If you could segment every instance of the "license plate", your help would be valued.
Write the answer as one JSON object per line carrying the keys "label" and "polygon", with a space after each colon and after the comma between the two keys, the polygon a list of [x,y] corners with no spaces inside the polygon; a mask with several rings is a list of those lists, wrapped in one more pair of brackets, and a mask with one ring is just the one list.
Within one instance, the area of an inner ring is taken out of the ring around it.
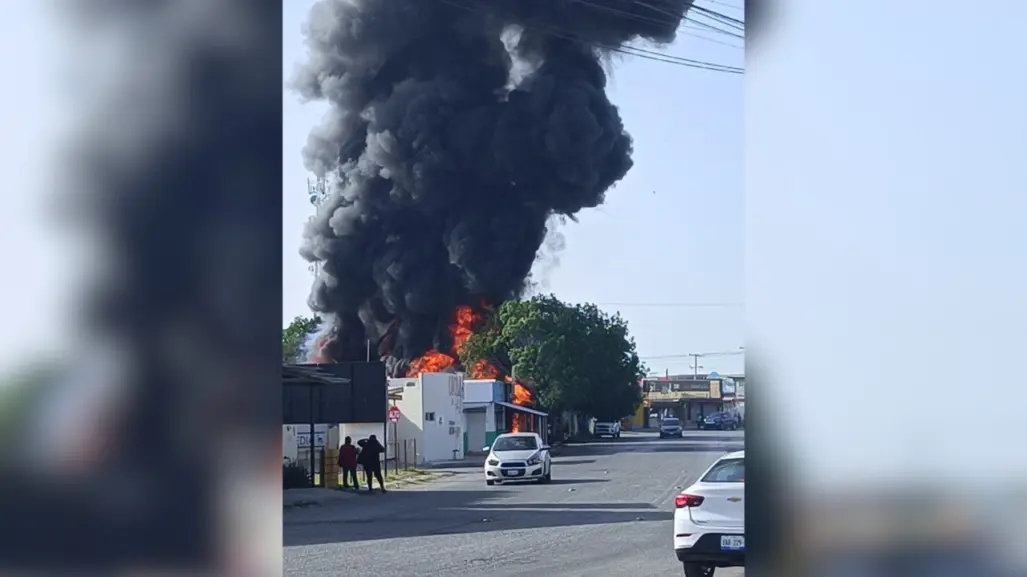
{"label": "license plate", "polygon": [[721,537],[721,550],[744,550],[745,540],[744,536],[732,535],[726,535]]}
{"label": "license plate", "polygon": [[520,476],[525,472],[521,470],[506,470],[508,471],[504,471],[504,475],[509,477],[513,477]]}

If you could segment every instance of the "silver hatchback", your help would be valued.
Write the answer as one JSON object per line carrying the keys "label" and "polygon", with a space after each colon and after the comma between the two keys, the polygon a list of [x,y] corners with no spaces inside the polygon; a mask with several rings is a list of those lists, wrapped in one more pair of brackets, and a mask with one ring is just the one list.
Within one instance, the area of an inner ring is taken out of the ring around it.
{"label": "silver hatchback", "polygon": [[683,437],[683,429],[680,420],[676,418],[665,418],[660,425],[660,438],[677,437]]}

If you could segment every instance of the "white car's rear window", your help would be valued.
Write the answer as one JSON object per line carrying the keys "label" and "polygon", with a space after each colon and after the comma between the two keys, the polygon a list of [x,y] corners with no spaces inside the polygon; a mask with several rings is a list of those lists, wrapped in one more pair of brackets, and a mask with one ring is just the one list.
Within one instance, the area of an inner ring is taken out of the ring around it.
{"label": "white car's rear window", "polygon": [[744,482],[745,472],[744,459],[724,459],[711,468],[701,480],[701,482],[708,483],[725,483]]}
{"label": "white car's rear window", "polygon": [[664,426],[676,426],[680,423],[678,419],[666,419],[662,422]]}

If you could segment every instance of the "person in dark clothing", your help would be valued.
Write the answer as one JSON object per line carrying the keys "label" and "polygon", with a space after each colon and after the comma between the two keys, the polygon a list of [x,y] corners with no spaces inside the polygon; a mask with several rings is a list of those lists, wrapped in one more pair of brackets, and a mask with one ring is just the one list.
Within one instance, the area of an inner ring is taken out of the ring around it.
{"label": "person in dark clothing", "polygon": [[385,449],[377,439],[375,434],[370,436],[363,445],[358,458],[364,469],[367,485],[369,491],[373,490],[372,485],[372,476],[377,479],[379,485],[382,492],[386,492],[383,479],[380,456],[385,452]]}
{"label": "person in dark clothing", "polygon": [[344,489],[349,489],[349,481],[352,480],[353,488],[358,490],[360,485],[357,479],[357,467],[358,449],[352,443],[351,437],[347,436],[344,440],[344,444],[340,447],[339,454],[339,465],[342,475],[342,484]]}

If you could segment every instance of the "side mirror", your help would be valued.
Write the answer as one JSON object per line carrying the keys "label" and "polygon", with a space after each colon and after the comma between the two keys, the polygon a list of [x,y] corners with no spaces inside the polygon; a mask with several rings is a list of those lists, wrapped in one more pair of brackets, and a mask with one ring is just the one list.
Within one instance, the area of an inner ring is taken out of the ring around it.
{"label": "side mirror", "polygon": [[486,452],[490,451],[490,447],[491,446],[487,445],[482,448],[483,453],[484,452]]}
{"label": "side mirror", "polygon": [[542,445],[541,448],[542,451],[548,451],[552,448],[548,445]]}

